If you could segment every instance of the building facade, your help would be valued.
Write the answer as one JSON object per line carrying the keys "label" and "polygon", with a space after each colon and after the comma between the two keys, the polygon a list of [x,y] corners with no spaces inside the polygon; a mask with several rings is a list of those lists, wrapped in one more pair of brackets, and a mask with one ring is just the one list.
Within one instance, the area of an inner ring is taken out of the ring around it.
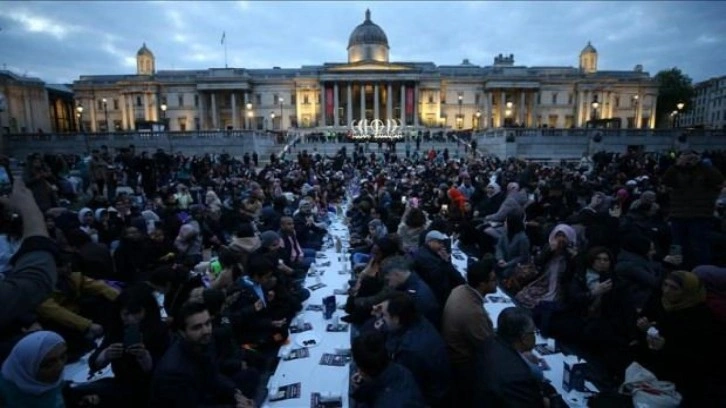
{"label": "building facade", "polygon": [[686,110],[682,115],[681,119],[676,118],[676,125],[683,127],[694,127],[710,129],[726,129],[726,76],[722,76],[717,78],[712,78],[694,85],[695,94]]}
{"label": "building facade", "polygon": [[395,119],[404,125],[416,128],[488,129],[506,127],[584,128],[591,121],[608,119],[608,126],[627,128],[654,128],[657,86],[650,75],[639,66],[629,71],[598,71],[598,52],[589,42],[579,55],[579,67],[529,67],[516,65],[513,55],[497,55],[490,66],[479,66],[465,60],[457,66],[437,65],[431,62],[390,62],[388,37],[366,11],[364,21],[354,29],[349,38],[347,62],[286,69],[275,67],[268,69],[225,68],[221,69],[156,71],[154,55],[145,43],[137,54],[137,71],[135,75],[81,76],[73,85],[76,103],[84,107],[82,120],[85,129],[93,131],[108,129],[120,131],[136,130],[162,123],[171,131],[234,129],[282,130],[292,128],[345,130],[354,120]]}
{"label": "building facade", "polygon": [[2,134],[47,132],[51,131],[48,94],[44,82],[37,78],[20,76],[8,71],[0,70],[0,130]]}

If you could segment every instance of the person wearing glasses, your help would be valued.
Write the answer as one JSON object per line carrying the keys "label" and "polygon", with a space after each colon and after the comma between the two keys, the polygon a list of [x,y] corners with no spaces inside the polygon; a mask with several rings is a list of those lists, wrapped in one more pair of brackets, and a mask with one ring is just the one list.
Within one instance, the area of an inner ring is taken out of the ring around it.
{"label": "person wearing glasses", "polygon": [[521,307],[510,307],[503,310],[498,318],[496,335],[485,340],[477,355],[475,380],[478,387],[475,399],[478,407],[550,407],[552,401],[561,398],[550,384],[545,382],[542,369],[531,352],[536,342],[537,329],[528,310]]}

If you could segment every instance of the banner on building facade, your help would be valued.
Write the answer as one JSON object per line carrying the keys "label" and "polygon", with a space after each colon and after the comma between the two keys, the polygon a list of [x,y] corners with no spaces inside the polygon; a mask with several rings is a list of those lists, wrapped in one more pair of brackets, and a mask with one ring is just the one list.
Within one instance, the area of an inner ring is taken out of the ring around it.
{"label": "banner on building facade", "polygon": [[332,88],[326,88],[326,115],[333,115],[334,111],[334,93]]}
{"label": "banner on building facade", "polygon": [[414,89],[412,88],[407,88],[406,91],[406,115],[413,115],[414,111]]}
{"label": "banner on building facade", "polygon": [[404,129],[401,125],[401,121],[396,119],[389,119],[385,121],[379,119],[371,120],[363,119],[358,121],[354,120],[349,124],[349,134],[351,139],[362,140],[396,140],[404,138]]}

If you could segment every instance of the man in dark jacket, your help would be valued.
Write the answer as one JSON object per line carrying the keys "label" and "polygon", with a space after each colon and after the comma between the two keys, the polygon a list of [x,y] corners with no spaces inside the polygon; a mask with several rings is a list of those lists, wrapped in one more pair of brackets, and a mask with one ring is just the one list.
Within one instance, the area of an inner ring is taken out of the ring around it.
{"label": "man in dark jacket", "polygon": [[682,246],[685,269],[689,270],[695,266],[711,264],[711,251],[709,234],[713,227],[713,216],[716,202],[720,189],[724,182],[724,177],[715,167],[704,164],[697,153],[693,151],[686,151],[681,154],[674,165],[667,169],[663,177],[663,184],[670,188],[670,219],[673,239],[673,243]]}
{"label": "man in dark jacket", "polygon": [[352,355],[358,370],[351,378],[353,390],[351,395],[356,401],[372,408],[414,408],[426,406],[420,391],[412,374],[408,369],[390,360],[386,350],[384,336],[377,332],[371,332],[360,335],[352,341]]}
{"label": "man in dark jacket", "polygon": [[533,362],[534,357],[531,353],[536,341],[536,327],[527,310],[519,307],[509,307],[502,311],[498,318],[497,336],[488,338],[478,354],[476,363],[477,367],[476,384],[479,384],[476,400],[482,407],[545,407],[545,398],[555,398],[559,397],[552,387],[545,385],[541,368]]}
{"label": "man in dark jacket", "polygon": [[[440,327],[441,315],[441,308],[433,292],[429,287],[416,273],[412,272],[409,264],[405,257],[397,256],[384,261],[381,270],[384,279],[389,290],[407,293],[412,298],[417,310],[419,314],[425,317],[436,327]],[[380,295],[371,297],[371,301],[375,304],[385,299],[389,295],[385,289]]]}
{"label": "man in dark jacket", "polygon": [[452,289],[466,282],[450,261],[450,254],[446,251],[445,242],[449,239],[443,233],[434,230],[426,233],[425,244],[416,253],[412,267],[426,284],[433,290],[439,305],[444,305]]}
{"label": "man in dark jacket", "polygon": [[189,302],[182,306],[177,319],[179,339],[171,345],[159,363],[153,377],[150,406],[184,408],[209,407],[222,404],[251,407],[251,402],[243,396],[230,379],[221,374],[215,360],[213,342],[212,319],[205,304]]}
{"label": "man in dark jacket", "polygon": [[410,370],[423,393],[427,403],[432,407],[442,407],[447,406],[450,386],[451,368],[445,344],[442,338],[431,323],[419,315],[412,297],[405,293],[396,292],[390,295],[388,299],[379,305],[374,312],[379,314],[385,323],[385,329],[387,333],[386,348],[394,361]]}

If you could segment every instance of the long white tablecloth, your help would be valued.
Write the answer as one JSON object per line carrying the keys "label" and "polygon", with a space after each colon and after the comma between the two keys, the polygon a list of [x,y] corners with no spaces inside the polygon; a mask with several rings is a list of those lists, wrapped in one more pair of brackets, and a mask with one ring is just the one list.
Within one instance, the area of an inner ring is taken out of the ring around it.
{"label": "long white tablecloth", "polygon": [[[282,407],[299,408],[310,407],[311,393],[342,397],[343,407],[349,407],[348,397],[350,362],[344,366],[325,366],[320,364],[321,356],[325,353],[335,354],[337,349],[350,349],[350,328],[345,332],[327,332],[326,327],[336,319],[334,317],[330,320],[325,320],[322,311],[305,311],[307,305],[322,305],[323,298],[333,295],[335,289],[346,289],[346,285],[351,278],[350,268],[345,266],[350,256],[344,253],[338,254],[334,247],[321,251],[326,257],[316,259],[315,269],[325,271],[319,280],[328,286],[311,292],[310,298],[303,303],[303,311],[298,314],[298,318],[312,324],[313,330],[290,335],[289,344],[281,348],[279,355],[283,356],[287,350],[296,349],[302,347],[297,343],[303,338],[308,338],[312,333],[319,341],[317,346],[309,348],[310,357],[292,360],[281,359],[275,372],[268,383],[268,390],[271,396],[277,391],[278,387],[301,382],[300,398],[290,399],[273,402],[267,401],[264,406],[272,408]],[[347,227],[339,221],[334,221],[327,230],[333,238],[349,239]],[[307,276],[305,283],[306,288],[318,283],[318,278]],[[348,295],[336,295],[337,305],[344,305]],[[336,308],[335,316],[342,317],[346,313]],[[330,262],[329,266],[323,267],[319,264]],[[344,274],[338,273],[345,270]]]}

